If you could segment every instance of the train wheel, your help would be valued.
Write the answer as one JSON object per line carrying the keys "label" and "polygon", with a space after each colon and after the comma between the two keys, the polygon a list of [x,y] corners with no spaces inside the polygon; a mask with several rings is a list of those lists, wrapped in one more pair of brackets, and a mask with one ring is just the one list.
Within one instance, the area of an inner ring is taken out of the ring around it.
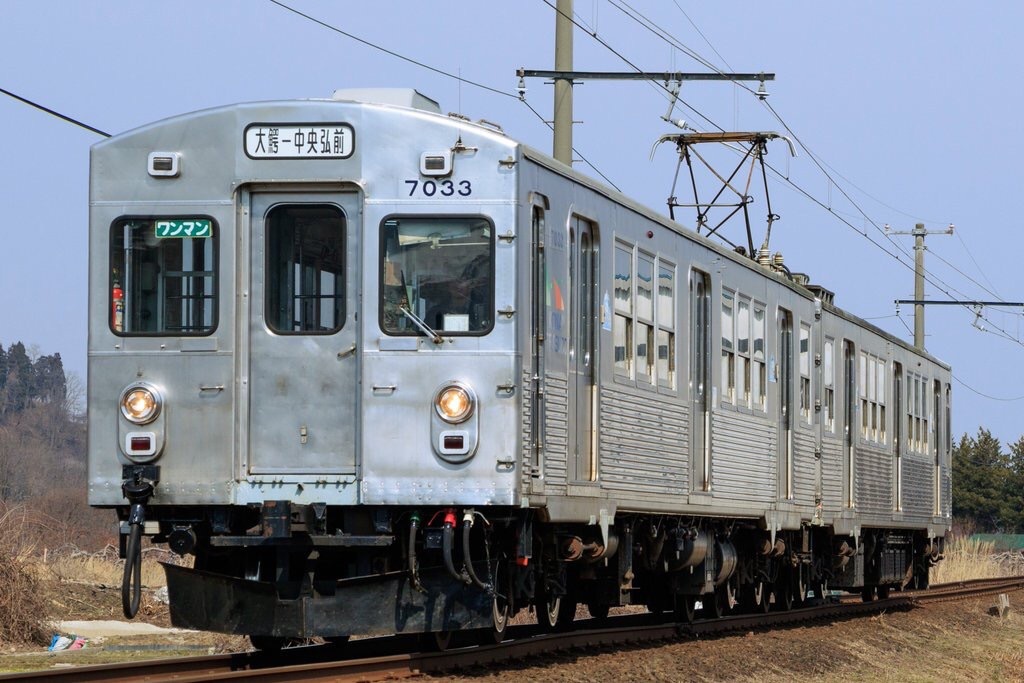
{"label": "train wheel", "polygon": [[890,591],[890,585],[877,585],[876,590],[878,599],[883,600],[888,599]]}
{"label": "train wheel", "polygon": [[814,599],[821,601],[824,601],[829,591],[826,580],[818,578],[813,581],[811,590]]}
{"label": "train wheel", "polygon": [[542,629],[550,631],[555,629],[558,624],[561,607],[561,598],[551,596],[546,592],[538,596],[536,604],[537,620]]}
{"label": "train wheel", "polygon": [[449,630],[445,631],[436,631],[429,633],[425,639],[426,649],[430,649],[442,652],[446,651],[451,645],[453,632]]}
{"label": "train wheel", "polygon": [[702,614],[705,618],[712,619],[716,619],[726,615],[728,608],[728,597],[726,592],[720,587],[711,594],[706,594],[701,596],[702,604]]}
{"label": "train wheel", "polygon": [[261,651],[272,653],[278,652],[284,648],[288,642],[286,638],[276,636],[254,635],[250,635],[249,639],[254,648]]}
{"label": "train wheel", "polygon": [[509,622],[510,618],[510,607],[508,601],[495,595],[492,607],[492,624],[490,628],[481,629],[479,643],[483,645],[498,644],[504,640]]}
{"label": "train wheel", "polygon": [[484,629],[480,639],[481,644],[497,644],[504,640],[511,615],[512,606],[510,597],[511,593],[511,587],[505,577],[504,563],[499,560],[495,573],[495,585],[492,603],[492,624],[490,628]]}
{"label": "train wheel", "polygon": [[569,600],[567,597],[563,596],[560,601],[556,626],[557,630],[566,630],[570,629],[575,618],[577,606],[577,602],[573,600]]}
{"label": "train wheel", "polygon": [[752,597],[753,611],[757,613],[766,613],[770,611],[771,605],[771,599],[772,593],[771,586],[767,581],[760,580],[755,583],[752,592]]}
{"label": "train wheel", "polygon": [[861,596],[863,602],[870,602],[874,600],[875,592],[875,586],[862,586]]}
{"label": "train wheel", "polygon": [[685,623],[693,623],[695,616],[695,609],[696,597],[692,595],[675,595],[674,616],[677,621]]}
{"label": "train wheel", "polygon": [[604,619],[608,617],[609,611],[609,605],[603,604],[588,603],[587,606],[588,611],[591,617],[595,619]]}
{"label": "train wheel", "polygon": [[792,609],[794,602],[794,593],[792,584],[788,579],[784,577],[782,582],[778,584],[774,593],[775,597],[775,608],[781,611],[787,611]]}

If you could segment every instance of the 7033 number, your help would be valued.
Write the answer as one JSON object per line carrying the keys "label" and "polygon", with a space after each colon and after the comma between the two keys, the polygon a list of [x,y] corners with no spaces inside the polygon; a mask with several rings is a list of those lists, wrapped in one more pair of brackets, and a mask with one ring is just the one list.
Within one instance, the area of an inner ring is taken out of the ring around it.
{"label": "7033 number", "polygon": [[429,180],[408,179],[403,182],[409,187],[408,197],[419,196],[432,197],[436,196],[451,197],[456,195],[466,197],[472,195],[472,186],[470,180],[464,180],[456,182],[448,179],[439,181]]}

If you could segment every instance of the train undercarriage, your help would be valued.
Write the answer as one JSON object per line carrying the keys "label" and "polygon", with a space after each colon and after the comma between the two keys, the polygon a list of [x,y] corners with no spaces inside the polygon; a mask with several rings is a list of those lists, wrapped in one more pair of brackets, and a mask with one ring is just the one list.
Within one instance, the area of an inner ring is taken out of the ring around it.
{"label": "train undercarriage", "polygon": [[535,511],[512,508],[336,508],[269,500],[261,506],[206,508],[200,518],[189,508],[160,508],[160,534],[154,538],[181,555],[195,555],[193,567],[166,565],[172,622],[181,627],[249,635],[258,647],[274,648],[292,639],[415,632],[434,635],[442,646],[453,632],[472,632],[488,643],[502,638],[512,615],[532,609],[543,628],[568,628],[581,604],[594,618],[606,617],[613,606],[636,605],[686,621],[735,613],[789,609],[808,600],[824,600],[835,590],[861,594],[865,600],[888,597],[890,590],[927,587],[930,567],[941,558],[942,539],[929,539],[923,530],[863,529],[858,537],[835,535],[829,527],[807,525],[798,530],[770,533],[753,520],[619,513],[611,526],[552,523]]}

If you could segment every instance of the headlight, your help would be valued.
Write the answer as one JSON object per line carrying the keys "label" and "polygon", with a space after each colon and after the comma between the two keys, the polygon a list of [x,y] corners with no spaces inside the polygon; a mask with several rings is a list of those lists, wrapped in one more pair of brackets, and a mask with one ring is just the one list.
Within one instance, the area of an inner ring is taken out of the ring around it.
{"label": "headlight", "polygon": [[435,400],[435,408],[439,416],[445,421],[453,424],[463,422],[471,416],[475,405],[475,400],[471,391],[468,387],[460,384],[449,384],[441,389],[437,394]]}
{"label": "headlight", "polygon": [[158,389],[148,384],[137,384],[129,387],[122,393],[120,404],[120,409],[125,418],[131,422],[140,425],[154,421],[160,413],[162,406],[162,398]]}

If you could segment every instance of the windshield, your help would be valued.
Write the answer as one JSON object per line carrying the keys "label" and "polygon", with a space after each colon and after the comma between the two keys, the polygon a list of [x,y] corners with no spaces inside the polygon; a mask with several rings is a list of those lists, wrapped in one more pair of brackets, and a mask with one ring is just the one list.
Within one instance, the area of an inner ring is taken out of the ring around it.
{"label": "windshield", "polygon": [[403,307],[432,330],[443,334],[486,334],[493,324],[493,229],[489,220],[479,217],[417,217],[391,217],[382,223],[381,326],[386,333],[416,335],[424,333],[410,316],[402,312]]}
{"label": "windshield", "polygon": [[171,217],[159,219],[125,219],[114,222],[111,230],[110,255],[110,327],[118,335],[148,335],[181,336],[210,334],[215,329],[217,293],[215,247],[217,234],[216,224],[212,219],[204,217]]}

